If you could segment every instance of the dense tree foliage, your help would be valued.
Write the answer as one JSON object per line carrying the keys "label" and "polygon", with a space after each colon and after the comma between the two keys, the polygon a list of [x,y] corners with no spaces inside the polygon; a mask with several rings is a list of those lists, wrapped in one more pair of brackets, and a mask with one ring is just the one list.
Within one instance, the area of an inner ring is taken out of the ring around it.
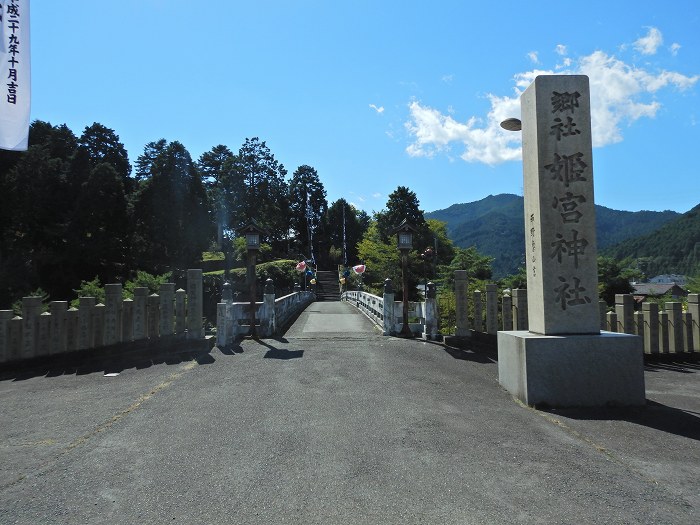
{"label": "dense tree foliage", "polygon": [[[315,252],[325,252],[327,248],[324,242],[326,238],[322,220],[327,212],[328,206],[326,198],[326,192],[317,172],[312,166],[302,165],[294,173],[289,184],[289,228],[293,236],[294,247],[296,252],[305,254],[309,257],[315,257]],[[314,237],[317,242],[314,247],[311,242]]]}

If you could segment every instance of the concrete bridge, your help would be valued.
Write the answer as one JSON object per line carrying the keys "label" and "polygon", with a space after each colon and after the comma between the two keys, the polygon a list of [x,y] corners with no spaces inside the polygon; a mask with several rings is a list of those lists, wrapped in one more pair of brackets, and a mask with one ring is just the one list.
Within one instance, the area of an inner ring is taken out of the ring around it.
{"label": "concrete bridge", "polygon": [[4,371],[0,376],[0,522],[13,524],[60,523],[436,523],[447,524],[536,523],[698,523],[700,508],[700,386],[697,363],[647,365],[648,406],[644,409],[536,410],[518,403],[498,385],[494,348],[471,346],[459,350],[437,342],[383,336],[368,317],[346,302],[311,303],[288,329],[277,338],[238,341],[227,348],[187,350],[186,344],[146,359],[136,354]]}

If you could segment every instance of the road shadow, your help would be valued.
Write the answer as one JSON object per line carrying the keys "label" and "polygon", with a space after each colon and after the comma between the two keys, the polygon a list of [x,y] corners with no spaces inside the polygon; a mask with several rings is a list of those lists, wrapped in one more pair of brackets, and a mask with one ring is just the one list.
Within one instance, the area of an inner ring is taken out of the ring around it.
{"label": "road shadow", "polygon": [[222,349],[201,342],[184,340],[170,345],[140,345],[135,349],[124,351],[123,347],[104,347],[87,351],[81,351],[51,356],[47,356],[14,363],[3,364],[0,368],[0,381],[23,381],[38,377],[52,378],[67,375],[86,375],[100,373],[119,373],[128,369],[143,370],[155,365],[178,365],[186,362],[195,361],[201,365],[213,364],[216,360],[214,354],[219,352],[223,355],[235,355],[236,349],[240,349],[239,344]]}
{"label": "road shadow", "polygon": [[640,407],[618,408],[606,408],[538,409],[543,412],[554,414],[577,420],[602,421],[624,421],[690,439],[700,441],[700,417],[696,413],[668,406],[651,400],[647,400],[646,406]]}
{"label": "road shadow", "polygon": [[665,371],[669,371],[687,374],[697,373],[700,369],[700,362],[697,355],[687,355],[674,356],[670,355],[654,356],[645,356],[645,361],[644,365],[645,371],[652,372]]}
{"label": "road shadow", "polygon": [[[257,342],[262,346],[266,347],[268,350],[263,357],[266,359],[288,360],[293,359],[302,358],[304,354],[304,350],[289,350],[281,348],[278,348],[268,343],[264,340],[258,338]],[[288,342],[285,338],[274,339],[281,342]]]}
{"label": "road shadow", "polygon": [[492,364],[496,362],[498,357],[497,345],[490,338],[473,336],[471,337],[445,337],[444,343],[435,343],[441,345],[448,354],[455,359],[463,360],[483,364]]}

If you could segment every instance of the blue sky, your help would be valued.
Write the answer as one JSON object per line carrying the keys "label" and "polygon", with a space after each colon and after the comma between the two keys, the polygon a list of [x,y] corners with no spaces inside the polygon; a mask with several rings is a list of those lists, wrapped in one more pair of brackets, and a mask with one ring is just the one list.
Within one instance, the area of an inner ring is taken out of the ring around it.
{"label": "blue sky", "polygon": [[315,166],[332,202],[342,197],[371,213],[384,208],[388,195],[401,184],[415,191],[425,212],[497,193],[522,193],[519,134],[501,130],[497,124],[502,118],[519,115],[519,94],[538,73],[585,73],[591,78],[596,202],[618,210],[687,210],[700,203],[700,170],[694,156],[700,146],[700,6],[696,0],[555,2],[551,1],[354,1],[120,0],[33,0],[31,5],[32,57],[32,118],[67,125],[77,134],[95,121],[116,130],[133,163],[147,142],[162,138],[181,141],[195,158],[220,143],[236,152],[247,137],[260,137],[291,174],[300,164]]}

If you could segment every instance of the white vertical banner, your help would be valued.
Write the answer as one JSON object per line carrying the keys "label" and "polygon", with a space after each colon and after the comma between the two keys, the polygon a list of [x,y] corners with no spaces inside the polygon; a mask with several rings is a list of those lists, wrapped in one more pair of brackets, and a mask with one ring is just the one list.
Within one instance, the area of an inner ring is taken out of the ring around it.
{"label": "white vertical banner", "polygon": [[30,118],[31,88],[30,47],[30,27],[29,0],[0,0],[0,148],[8,150],[22,151],[27,150]]}

